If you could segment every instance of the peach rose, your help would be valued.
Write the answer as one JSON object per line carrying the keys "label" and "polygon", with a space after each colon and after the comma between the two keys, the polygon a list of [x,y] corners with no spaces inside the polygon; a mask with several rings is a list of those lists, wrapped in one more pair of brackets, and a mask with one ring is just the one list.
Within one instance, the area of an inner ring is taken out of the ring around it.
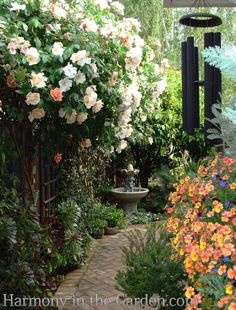
{"label": "peach rose", "polygon": [[91,140],[89,139],[85,139],[80,142],[80,146],[84,148],[88,148],[91,147],[92,143],[91,145]]}
{"label": "peach rose", "polygon": [[61,162],[60,161],[62,160],[62,154],[61,153],[57,153],[54,157],[54,160],[57,164]]}
{"label": "peach rose", "polygon": [[10,88],[16,88],[17,85],[13,76],[9,75],[8,77],[7,75],[6,82],[7,86]]}
{"label": "peach rose", "polygon": [[40,119],[45,117],[45,110],[42,108],[36,108],[31,112],[30,113],[28,117],[31,123],[34,119]]}
{"label": "peach rose", "polygon": [[62,96],[62,91],[58,88],[54,88],[56,89],[52,89],[50,92],[51,97],[55,100],[53,101],[58,101],[58,102],[62,101],[63,95]]}

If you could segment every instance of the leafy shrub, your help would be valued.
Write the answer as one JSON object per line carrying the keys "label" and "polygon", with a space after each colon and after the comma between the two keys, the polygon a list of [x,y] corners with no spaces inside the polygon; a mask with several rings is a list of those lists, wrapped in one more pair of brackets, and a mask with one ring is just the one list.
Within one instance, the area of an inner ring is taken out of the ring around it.
{"label": "leafy shrub", "polygon": [[42,294],[47,274],[47,270],[46,263],[49,258],[48,248],[51,247],[51,242],[46,233],[40,225],[36,212],[36,206],[29,204],[25,204],[16,191],[16,183],[8,179],[0,180],[0,263],[0,295],[10,293],[16,296],[22,296],[33,295],[38,296]]}
{"label": "leafy shrub", "polygon": [[170,243],[169,236],[162,228],[159,233],[157,230],[157,226],[154,225],[149,228],[144,236],[138,230],[130,232],[128,236],[129,243],[129,247],[123,249],[127,270],[117,274],[116,279],[121,290],[129,296],[142,298],[148,295],[149,298],[156,294],[157,294],[161,297],[168,299],[172,297],[181,297],[183,293],[184,281],[185,277],[182,265],[171,258],[173,252]]}
{"label": "leafy shrub", "polygon": [[[71,199],[62,202],[57,206],[56,213],[58,219],[63,225],[64,233],[64,237],[62,241],[58,246],[59,253],[61,254],[62,260],[58,263],[60,263],[58,267],[61,266],[66,268],[70,268],[74,267],[80,263],[81,263],[86,253],[86,250],[90,239],[87,232],[83,230],[83,226],[80,225],[82,221],[81,216],[81,211],[78,205]],[[82,242],[85,241],[85,243]]]}
{"label": "leafy shrub", "polygon": [[160,216],[156,214],[149,212],[144,211],[146,210],[140,210],[136,212],[131,213],[133,214],[128,217],[128,223],[131,224],[144,224],[156,221],[160,219]]}
{"label": "leafy shrub", "polygon": [[117,209],[117,207],[116,206],[106,205],[104,209],[104,219],[106,220],[108,228],[109,227],[117,227],[121,228],[125,226],[125,215],[123,210]]}

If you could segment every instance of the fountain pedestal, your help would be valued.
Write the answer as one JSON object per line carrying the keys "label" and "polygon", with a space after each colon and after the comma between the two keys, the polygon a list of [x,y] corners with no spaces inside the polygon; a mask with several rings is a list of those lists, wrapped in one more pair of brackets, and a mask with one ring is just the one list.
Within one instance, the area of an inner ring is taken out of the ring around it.
{"label": "fountain pedestal", "polygon": [[125,192],[125,188],[121,187],[122,188],[116,188],[111,191],[112,195],[116,198],[119,204],[122,208],[125,211],[126,215],[130,215],[134,212],[137,211],[137,206],[141,199],[145,197],[149,191],[148,189],[136,187],[133,188],[133,192]]}

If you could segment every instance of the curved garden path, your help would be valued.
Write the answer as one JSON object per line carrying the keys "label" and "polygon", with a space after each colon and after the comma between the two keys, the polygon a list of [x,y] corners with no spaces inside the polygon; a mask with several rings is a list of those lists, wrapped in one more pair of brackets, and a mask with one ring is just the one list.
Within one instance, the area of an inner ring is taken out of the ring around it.
{"label": "curved garden path", "polygon": [[122,253],[122,247],[128,245],[128,241],[126,237],[127,232],[131,230],[138,229],[144,232],[146,231],[146,225],[135,225],[121,231],[119,234],[111,236],[104,236],[103,239],[95,240],[86,263],[78,269],[68,274],[56,293],[54,297],[59,304],[59,310],[68,310],[72,309],[79,310],[118,310],[150,309],[154,309],[147,306],[144,308],[138,305],[128,305],[126,300],[122,299],[122,293],[116,289],[115,274],[120,270],[124,270],[125,266]]}

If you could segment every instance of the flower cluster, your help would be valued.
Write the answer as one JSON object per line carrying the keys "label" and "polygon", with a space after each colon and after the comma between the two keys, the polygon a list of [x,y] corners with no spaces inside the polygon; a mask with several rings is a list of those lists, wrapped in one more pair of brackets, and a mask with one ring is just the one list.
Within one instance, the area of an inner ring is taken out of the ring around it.
{"label": "flower cluster", "polygon": [[[236,287],[236,234],[235,230],[236,224],[236,186],[235,163],[231,158],[225,157],[221,159],[217,157],[210,164],[200,166],[196,177],[192,178],[188,176],[182,175],[178,185],[176,185],[176,191],[170,194],[170,205],[167,209],[171,216],[168,222],[168,231],[173,234],[172,244],[176,252],[175,258],[184,257],[184,261],[185,269],[189,277],[190,286],[186,289],[186,297],[193,298],[187,309],[201,309],[201,305],[206,306],[209,301],[213,308],[222,309],[228,305],[228,309],[235,309]],[[215,286],[215,291],[214,296],[210,288]]]}
{"label": "flower cluster", "polygon": [[[117,145],[117,152],[122,151],[127,145],[127,139],[132,133],[132,119],[133,111],[137,110],[143,95],[138,82],[142,66],[145,64],[147,46],[139,35],[141,27],[138,21],[132,18],[122,18],[124,11],[123,5],[117,1],[95,0],[80,1],[73,8],[63,0],[54,1],[50,4],[46,1],[39,1],[35,4],[25,0],[9,5],[9,1],[5,0],[1,2],[1,10],[8,13],[9,22],[5,23],[4,28],[0,34],[1,43],[0,52],[3,60],[2,69],[6,79],[6,86],[25,98],[25,106],[10,115],[13,118],[23,119],[26,115],[33,124],[37,121],[37,128],[48,119],[53,119],[72,126],[73,130],[81,141],[88,139],[107,143],[107,148],[112,145]],[[159,82],[153,86],[153,92],[152,100],[156,100],[165,87],[165,82],[160,81],[160,72],[155,76]],[[10,27],[11,27],[16,21],[16,28],[13,34]],[[5,112],[11,113],[12,110],[5,107]],[[80,126],[82,130],[76,130],[76,126]],[[94,124],[99,124],[100,129]]]}

